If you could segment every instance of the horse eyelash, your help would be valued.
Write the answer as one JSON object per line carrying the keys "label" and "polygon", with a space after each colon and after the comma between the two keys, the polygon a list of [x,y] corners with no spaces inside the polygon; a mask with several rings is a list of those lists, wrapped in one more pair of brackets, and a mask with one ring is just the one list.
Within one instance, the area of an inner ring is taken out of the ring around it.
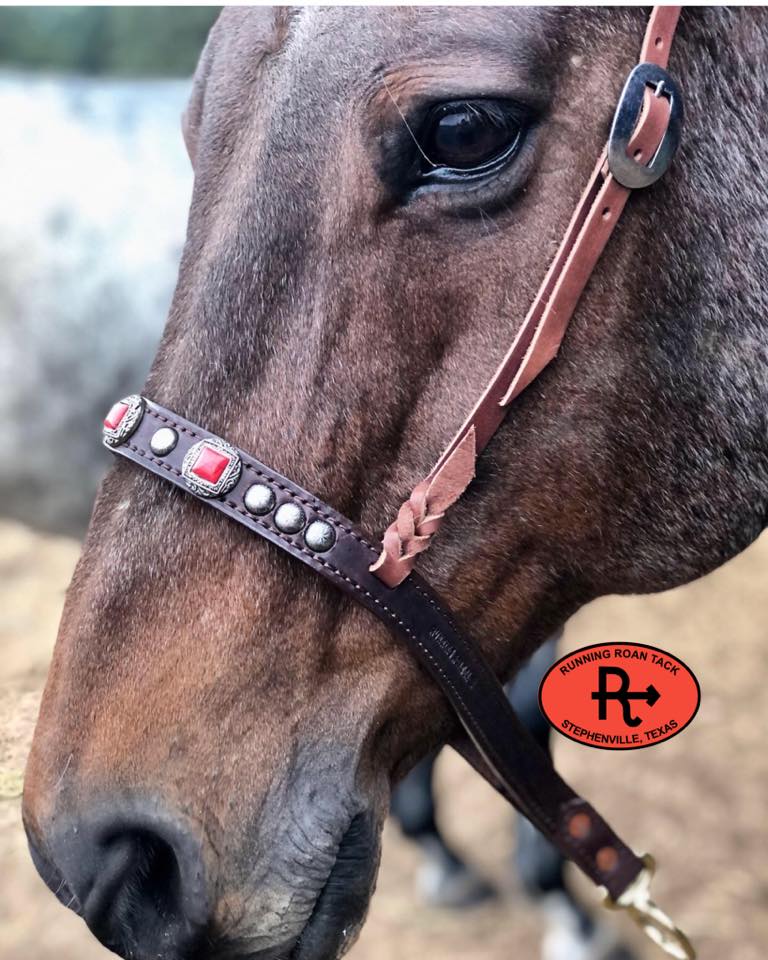
{"label": "horse eyelash", "polygon": [[437,165],[429,158],[423,149],[409,123],[387,84],[385,76],[381,78],[385,89],[388,95],[396,109],[406,129],[417,149],[423,158],[432,168],[436,169]]}

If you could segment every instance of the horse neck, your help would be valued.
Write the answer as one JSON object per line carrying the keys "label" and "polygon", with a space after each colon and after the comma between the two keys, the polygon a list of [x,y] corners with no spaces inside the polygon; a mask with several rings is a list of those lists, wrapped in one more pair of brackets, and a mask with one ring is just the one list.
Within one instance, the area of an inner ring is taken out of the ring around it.
{"label": "horse neck", "polygon": [[686,103],[686,123],[679,161],[672,170],[679,196],[675,201],[674,219],[679,220],[678,237],[701,290],[711,301],[710,319],[725,330],[736,330],[755,341],[742,344],[747,350],[765,344],[765,318],[766,296],[763,283],[768,245],[768,182],[764,174],[768,131],[763,110],[768,54],[768,12],[763,9],[707,9],[684,11],[676,70],[682,79]]}
{"label": "horse neck", "polygon": [[768,181],[764,175],[768,136],[763,110],[768,54],[768,12],[764,9],[706,9],[684,10],[670,68],[681,81],[687,114],[680,151],[663,185],[665,213],[655,221],[662,226],[649,245],[666,275],[664,285],[667,310],[657,312],[658,342],[673,373],[668,378],[667,389],[689,391],[688,409],[695,406],[702,458],[721,458],[732,474],[739,473],[737,494],[753,504],[752,519],[724,524],[721,561],[753,540],[768,520],[768,338],[765,319],[768,314]]}

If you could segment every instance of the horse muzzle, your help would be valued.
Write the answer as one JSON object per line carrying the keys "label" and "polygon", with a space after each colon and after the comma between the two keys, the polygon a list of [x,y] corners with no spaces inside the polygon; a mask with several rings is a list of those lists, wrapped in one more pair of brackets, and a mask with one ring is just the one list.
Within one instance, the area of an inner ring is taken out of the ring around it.
{"label": "horse muzzle", "polygon": [[[76,818],[58,817],[41,840],[38,830],[26,825],[30,854],[41,877],[60,902],[83,918],[92,933],[104,946],[122,957],[141,960],[333,960],[347,951],[362,926],[375,881],[379,858],[379,826],[375,817],[365,812],[353,817],[339,844],[332,866],[298,934],[269,944],[257,929],[251,936],[247,913],[242,919],[243,930],[221,929],[208,893],[211,878],[206,873],[202,844],[189,826],[146,801],[122,806],[104,804]],[[258,899],[258,889],[250,894]]]}

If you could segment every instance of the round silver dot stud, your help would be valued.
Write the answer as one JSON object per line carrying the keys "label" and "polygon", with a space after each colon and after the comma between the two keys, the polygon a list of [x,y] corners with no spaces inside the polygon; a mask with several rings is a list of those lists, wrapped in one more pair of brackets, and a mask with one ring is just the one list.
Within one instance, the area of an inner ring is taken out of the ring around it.
{"label": "round silver dot stud", "polygon": [[157,430],[152,436],[150,440],[150,447],[153,453],[159,456],[164,456],[171,452],[175,447],[178,441],[178,434],[172,428],[164,427]]}
{"label": "round silver dot stud", "polygon": [[252,514],[261,516],[270,512],[275,507],[275,495],[272,489],[264,483],[258,483],[250,486],[247,490],[244,497],[244,504],[247,510]]}
{"label": "round silver dot stud", "polygon": [[304,510],[295,503],[288,502],[282,504],[277,510],[274,517],[275,526],[282,532],[291,534],[298,533],[304,526],[306,520]]}
{"label": "round silver dot stud", "polygon": [[304,537],[306,545],[312,550],[319,553],[325,552],[331,548],[335,543],[336,535],[333,527],[330,523],[320,520],[315,520],[307,527]]}

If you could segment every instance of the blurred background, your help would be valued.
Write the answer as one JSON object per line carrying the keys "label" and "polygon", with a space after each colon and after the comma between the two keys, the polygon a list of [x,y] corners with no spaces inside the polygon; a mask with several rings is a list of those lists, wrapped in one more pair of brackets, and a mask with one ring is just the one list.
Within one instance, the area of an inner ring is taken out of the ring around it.
{"label": "blurred background", "polygon": [[[29,862],[19,816],[23,769],[64,596],[106,456],[100,444],[100,420],[115,395],[140,389],[165,319],[183,241],[192,179],[178,124],[194,66],[217,8],[0,8],[0,451],[0,696],[0,960],[95,960],[111,956],[48,893]],[[668,648],[691,665],[703,688],[699,717],[681,736],[649,750],[624,755],[589,749],[558,738],[554,751],[559,769],[627,836],[660,860],[657,897],[696,942],[702,960],[764,960],[768,946],[768,753],[765,749],[768,597],[768,541],[764,538],[724,568],[695,584],[650,598],[606,598],[582,610],[567,626],[563,649],[612,640],[644,642]],[[357,960],[503,960],[538,960],[545,926],[542,913],[525,898],[512,863],[516,826],[510,810],[452,754],[437,763],[438,822],[451,844],[498,895],[463,911],[424,904],[416,879],[424,865],[423,852],[388,824],[381,877],[368,924],[351,956]],[[648,960],[661,955],[618,921],[626,955]],[[575,875],[568,877],[577,896],[594,906],[595,893]],[[566,960],[596,960],[596,955],[570,955]]]}
{"label": "blurred background", "polygon": [[[95,428],[116,394],[133,391],[144,379],[170,300],[183,239],[192,178],[179,127],[191,75],[217,8],[134,8],[126,7],[0,8],[0,184],[0,447],[24,447],[25,456],[8,475],[0,473],[0,500],[6,513],[46,530],[78,534],[87,519],[96,484],[107,460]],[[57,463],[56,481],[39,478],[48,463]]]}

